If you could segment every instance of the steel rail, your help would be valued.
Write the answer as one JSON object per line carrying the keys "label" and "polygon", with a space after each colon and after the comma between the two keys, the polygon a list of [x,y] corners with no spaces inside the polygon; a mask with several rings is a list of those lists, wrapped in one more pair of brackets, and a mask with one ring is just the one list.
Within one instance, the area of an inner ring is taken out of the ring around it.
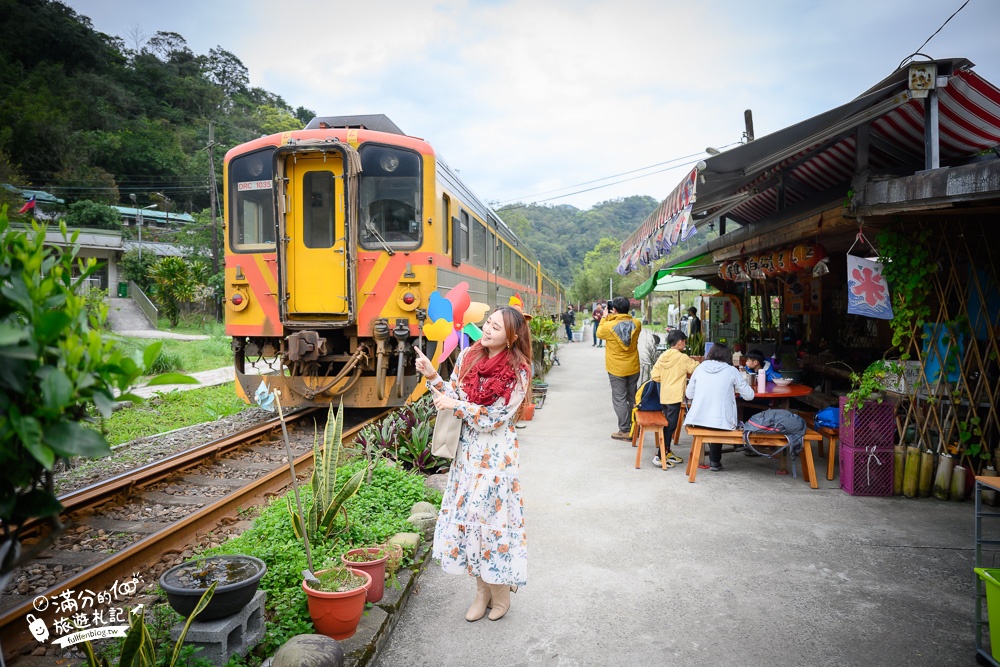
{"label": "steel rail", "polygon": [[[178,452],[160,460],[129,471],[59,497],[59,501],[63,506],[62,515],[97,506],[122,494],[128,495],[136,490],[151,485],[193,466],[202,463],[205,459],[230,451],[246,444],[251,438],[280,428],[280,420],[275,418],[225,437],[196,446],[188,450]],[[321,408],[315,408],[296,412],[285,416],[286,424],[317,412]]]}
{"label": "steel rail", "polygon": [[[95,591],[107,589],[117,581],[129,578],[162,560],[163,556],[176,552],[177,546],[192,544],[218,524],[226,525],[239,521],[237,511],[262,501],[270,496],[279,494],[290,482],[287,464],[276,469],[187,516],[183,519],[130,545],[110,558],[83,570],[44,593],[45,597],[57,589],[78,589],[82,587]],[[24,602],[0,615],[0,639],[6,659],[13,660],[20,654],[20,650],[34,640],[29,630],[26,615],[34,611],[33,600]],[[349,439],[365,426],[383,417],[387,413],[380,413],[345,431],[342,438]],[[310,465],[314,453],[310,451],[294,460],[294,466]]]}

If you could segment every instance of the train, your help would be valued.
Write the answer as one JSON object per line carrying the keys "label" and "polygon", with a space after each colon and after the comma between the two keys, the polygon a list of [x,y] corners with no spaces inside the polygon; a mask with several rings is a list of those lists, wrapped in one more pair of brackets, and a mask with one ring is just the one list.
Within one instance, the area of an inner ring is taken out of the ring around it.
{"label": "train", "polygon": [[319,406],[342,401],[346,407],[390,407],[404,404],[422,384],[414,366],[413,346],[434,347],[423,335],[430,295],[436,291],[443,296],[460,283],[467,283],[471,300],[496,307],[519,295],[527,313],[548,315],[559,312],[566,303],[564,288],[541,265],[495,211],[478,199],[426,140],[404,134],[386,115],[315,117],[303,129],[261,137],[228,150],[224,160],[225,329],[232,342],[238,394],[249,403],[265,371],[270,389],[279,388],[284,407]]}

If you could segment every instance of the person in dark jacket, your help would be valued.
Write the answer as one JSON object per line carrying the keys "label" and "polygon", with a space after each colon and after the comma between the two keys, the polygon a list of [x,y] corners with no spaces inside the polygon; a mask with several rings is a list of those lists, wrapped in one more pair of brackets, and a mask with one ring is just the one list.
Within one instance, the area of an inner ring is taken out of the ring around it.
{"label": "person in dark jacket", "polygon": [[576,325],[575,312],[574,313],[572,306],[568,306],[567,311],[562,316],[562,321],[565,326],[568,342],[573,342],[572,331],[572,327]]}

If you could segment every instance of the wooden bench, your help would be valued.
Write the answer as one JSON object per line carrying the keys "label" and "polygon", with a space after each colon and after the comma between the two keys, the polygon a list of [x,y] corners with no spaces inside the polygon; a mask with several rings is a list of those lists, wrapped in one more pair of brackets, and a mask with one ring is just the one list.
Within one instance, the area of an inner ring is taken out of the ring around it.
{"label": "wooden bench", "polygon": [[[632,446],[637,448],[635,468],[640,468],[644,440],[647,430],[652,430],[654,434],[654,441],[660,452],[661,466],[663,470],[668,470],[665,457],[666,449],[662,437],[662,431],[667,425],[666,419],[661,411],[636,411],[636,426],[633,430]],[[682,403],[677,426],[673,435],[673,444],[677,445],[680,435],[680,426],[687,410]]]}
{"label": "wooden bench", "polygon": [[[705,442],[739,445],[743,444],[743,430],[728,431],[690,426],[685,426],[686,431],[693,439],[686,472],[690,483],[695,483],[698,465],[701,460]],[[822,436],[812,428],[807,428],[804,438],[804,444],[801,454],[803,477],[814,490],[818,487],[813,460],[811,442],[822,442]],[[782,447],[788,444],[785,436],[751,434],[750,441],[754,446],[771,447]]]}
{"label": "wooden bench", "polygon": [[815,413],[805,412],[797,412],[806,422],[808,427],[817,431],[822,437],[818,444],[818,452],[820,456],[825,456],[825,441],[829,439],[829,449],[827,467],[827,480],[834,480],[834,470],[836,457],[836,453],[839,443],[839,429],[824,426],[816,427],[815,422]]}

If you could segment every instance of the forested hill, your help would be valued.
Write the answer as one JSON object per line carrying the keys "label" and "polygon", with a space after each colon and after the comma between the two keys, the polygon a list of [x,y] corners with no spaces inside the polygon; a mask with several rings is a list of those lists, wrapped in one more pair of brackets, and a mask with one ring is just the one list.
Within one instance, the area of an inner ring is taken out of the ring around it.
{"label": "forested hill", "polygon": [[63,4],[50,0],[0,0],[0,182],[41,187],[70,202],[81,199],[118,203],[135,194],[140,205],[149,203],[152,192],[164,193],[173,201],[172,210],[193,211],[208,207],[208,128],[209,121],[215,123],[216,159],[220,176],[222,157],[228,148],[264,134],[299,128],[315,114],[304,108],[293,109],[278,95],[249,85],[248,70],[236,56],[219,45],[207,54],[194,54],[180,34],[163,32],[110,36],[95,31],[89,20]]}
{"label": "forested hill", "polygon": [[[277,94],[249,85],[249,72],[236,55],[219,46],[202,55],[192,52],[182,35],[168,32],[142,33],[137,27],[127,35],[110,36],[94,30],[89,19],[56,0],[0,0],[0,182],[43,189],[71,203],[85,199],[110,204],[126,203],[168,205],[171,211],[195,213],[208,208],[208,123],[214,123],[216,174],[221,188],[222,157],[231,147],[263,135],[301,128],[315,113],[302,107],[294,109]],[[498,212],[540,260],[567,288],[584,265],[585,256],[606,239],[624,240],[655,208],[659,202],[643,195],[600,203],[585,212],[569,205],[506,207]],[[0,187],[0,203],[21,205],[20,196]],[[602,253],[616,258],[614,243],[604,243]]]}
{"label": "forested hill", "polygon": [[525,206],[517,205],[498,209],[500,216],[530,248],[545,267],[553,272],[565,286],[569,286],[576,270],[582,268],[585,255],[596,247],[602,238],[612,238],[622,241],[660,204],[650,196],[632,196],[603,202],[585,211],[568,205],[550,206],[533,205]]}

